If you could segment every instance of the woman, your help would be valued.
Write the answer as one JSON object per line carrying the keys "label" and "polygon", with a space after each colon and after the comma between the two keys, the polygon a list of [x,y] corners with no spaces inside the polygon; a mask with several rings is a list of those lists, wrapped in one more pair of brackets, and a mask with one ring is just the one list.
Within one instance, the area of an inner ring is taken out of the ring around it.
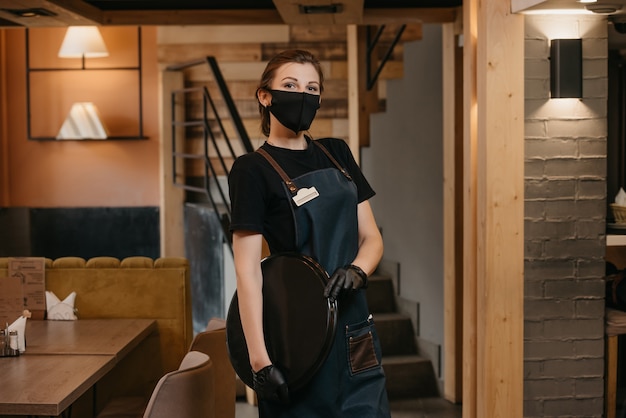
{"label": "woman", "polygon": [[[367,284],[367,277],[376,267],[382,256],[383,244],[368,199],[374,195],[344,141],[330,137],[314,141],[305,135],[320,105],[323,88],[323,75],[319,62],[307,51],[291,50],[281,53],[270,60],[262,76],[257,92],[263,132],[268,139],[257,151],[240,157],[235,161],[229,177],[232,212],[233,245],[240,315],[253,374],[254,388],[258,396],[260,417],[389,417],[385,380],[381,365],[380,345],[367,305],[364,288]],[[323,293],[339,303],[336,333],[330,353],[320,369],[305,387],[294,393],[288,393],[283,373],[272,364],[265,345],[262,316],[263,311],[261,259],[263,237],[267,242],[271,253],[296,252],[315,258],[332,275]],[[294,199],[279,172],[284,172],[296,185],[309,191],[306,196]]]}

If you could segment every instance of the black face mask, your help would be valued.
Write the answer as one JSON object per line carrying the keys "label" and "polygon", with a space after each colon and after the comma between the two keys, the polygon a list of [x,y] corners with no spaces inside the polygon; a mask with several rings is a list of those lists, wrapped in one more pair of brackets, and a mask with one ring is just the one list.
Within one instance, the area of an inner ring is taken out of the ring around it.
{"label": "black face mask", "polygon": [[283,125],[296,133],[309,129],[312,122],[315,117],[317,109],[320,107],[320,96],[306,93],[276,90],[269,90],[272,96],[271,104],[268,109],[278,120]]}

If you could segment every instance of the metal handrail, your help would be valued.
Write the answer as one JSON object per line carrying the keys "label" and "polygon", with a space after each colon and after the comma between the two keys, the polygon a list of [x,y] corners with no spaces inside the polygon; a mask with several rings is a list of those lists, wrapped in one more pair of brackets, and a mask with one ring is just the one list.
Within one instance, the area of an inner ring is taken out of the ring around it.
{"label": "metal handrail", "polygon": [[[188,191],[206,195],[214,211],[220,218],[224,238],[232,253],[232,242],[229,229],[231,210],[229,201],[226,192],[218,181],[217,168],[209,155],[211,149],[215,150],[216,158],[223,172],[228,176],[229,170],[226,161],[228,157],[234,159],[238,157],[233,142],[227,133],[214,101],[207,87],[184,88],[172,91],[171,96],[171,113],[173,178],[173,184]],[[210,56],[205,58],[168,66],[167,71],[178,71],[198,65],[207,64],[219,89],[230,119],[234,126],[242,146],[246,153],[254,150],[252,144],[215,58]],[[202,98],[202,120],[176,120],[176,99],[180,94],[183,98],[190,94],[200,94]],[[202,154],[189,152],[177,149],[177,145],[186,144],[178,138],[179,127],[190,127],[193,126],[202,128],[203,150]],[[187,160],[203,160],[203,182],[202,186],[187,184],[187,178],[180,179],[177,175],[177,163],[178,159]],[[222,138],[228,149],[223,153],[218,144],[218,138]],[[209,123],[213,120],[214,124]]]}

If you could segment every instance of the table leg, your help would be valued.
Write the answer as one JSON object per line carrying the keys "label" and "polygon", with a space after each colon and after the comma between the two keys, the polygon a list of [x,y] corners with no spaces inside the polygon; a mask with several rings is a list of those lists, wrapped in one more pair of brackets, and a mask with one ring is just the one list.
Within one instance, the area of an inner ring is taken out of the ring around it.
{"label": "table leg", "polygon": [[606,357],[605,362],[606,366],[605,387],[605,414],[606,418],[616,418],[617,386],[618,354],[618,335],[607,336],[606,341]]}

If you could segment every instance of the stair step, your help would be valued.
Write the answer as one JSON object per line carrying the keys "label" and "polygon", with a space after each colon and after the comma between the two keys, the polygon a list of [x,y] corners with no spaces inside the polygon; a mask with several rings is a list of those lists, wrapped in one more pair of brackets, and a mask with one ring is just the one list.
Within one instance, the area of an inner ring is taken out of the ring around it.
{"label": "stair step", "polygon": [[391,312],[396,312],[396,307],[394,295],[395,293],[392,280],[389,276],[376,273],[369,277],[368,282],[368,287],[366,293],[369,308],[372,313]]}
{"label": "stair step", "polygon": [[417,398],[439,396],[437,380],[430,360],[417,355],[411,355],[407,356],[383,356],[382,364],[386,377],[386,386],[389,399],[393,400],[396,399]]}
{"label": "stair step", "polygon": [[374,315],[374,320],[376,325],[376,329],[381,343],[382,352],[384,356],[392,355],[408,355],[417,354],[417,349],[413,327],[411,320],[409,316],[397,313],[379,313]]}

